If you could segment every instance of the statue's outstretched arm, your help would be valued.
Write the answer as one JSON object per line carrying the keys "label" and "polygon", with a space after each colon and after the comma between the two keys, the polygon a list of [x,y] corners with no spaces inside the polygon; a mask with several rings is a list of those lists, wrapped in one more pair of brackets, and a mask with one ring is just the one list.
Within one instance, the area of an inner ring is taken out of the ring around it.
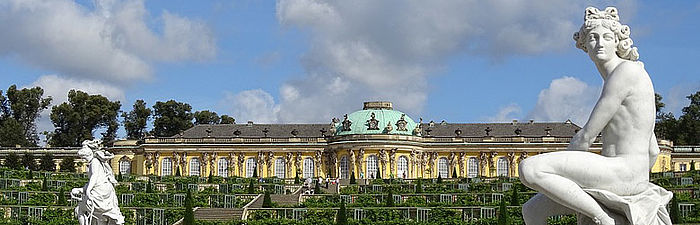
{"label": "statue's outstretched arm", "polygon": [[[588,150],[590,146],[601,131],[602,131],[612,118],[616,112],[621,106],[623,100],[627,97],[630,92],[630,88],[635,81],[629,74],[633,72],[629,69],[625,68],[620,68],[604,82],[602,93],[591,114],[586,124],[573,138],[567,150],[575,150],[584,151]],[[625,67],[621,65],[617,67]]]}

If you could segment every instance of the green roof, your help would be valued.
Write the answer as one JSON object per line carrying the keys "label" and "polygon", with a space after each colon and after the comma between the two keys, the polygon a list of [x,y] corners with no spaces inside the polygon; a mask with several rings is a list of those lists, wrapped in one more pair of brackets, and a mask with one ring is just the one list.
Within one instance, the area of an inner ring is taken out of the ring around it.
{"label": "green roof", "polygon": [[[366,109],[354,112],[348,115],[347,118],[352,123],[349,131],[343,131],[343,118],[336,126],[336,134],[339,135],[364,134],[383,134],[406,135],[413,135],[413,131],[417,124],[416,122],[402,112],[390,109]],[[377,120],[377,129],[369,129],[370,127],[369,120],[370,122],[373,112],[375,116],[375,120]],[[399,130],[397,122],[401,120],[402,116],[404,121],[406,122],[406,130]],[[387,124],[391,124],[392,130],[387,132]]]}

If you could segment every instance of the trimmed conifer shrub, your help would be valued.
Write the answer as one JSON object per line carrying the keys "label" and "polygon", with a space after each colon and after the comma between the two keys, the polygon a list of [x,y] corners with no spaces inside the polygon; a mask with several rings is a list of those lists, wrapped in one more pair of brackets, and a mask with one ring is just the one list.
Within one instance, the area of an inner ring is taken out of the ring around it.
{"label": "trimmed conifer shrub", "polygon": [[442,183],[442,179],[441,174],[438,174],[437,181],[438,184],[441,184]]}
{"label": "trimmed conifer shrub", "polygon": [[193,198],[190,190],[188,187],[187,192],[184,204],[185,208],[184,215],[183,224],[186,225],[193,225],[195,224],[193,208]]}
{"label": "trimmed conifer shrub", "polygon": [[498,220],[497,224],[500,225],[509,225],[509,214],[507,209],[506,204],[504,199],[502,199],[499,207],[498,216]]}
{"label": "trimmed conifer shrub", "polygon": [[270,208],[272,207],[272,203],[270,195],[271,194],[267,191],[265,191],[264,197],[263,199],[262,208]]}
{"label": "trimmed conifer shrub", "polygon": [[387,195],[385,203],[386,207],[394,207],[395,205],[393,197],[393,191],[390,187]]}
{"label": "trimmed conifer shrub", "polygon": [[255,194],[254,179],[250,179],[250,180],[247,191],[248,191],[248,194]]}
{"label": "trimmed conifer shrub", "polygon": [[346,206],[344,202],[343,202],[340,207],[340,208],[337,213],[336,218],[336,224],[339,225],[347,225],[348,223],[347,217]]}
{"label": "trimmed conifer shrub", "polygon": [[355,177],[354,170],[351,174],[350,179],[350,184],[357,184]]}

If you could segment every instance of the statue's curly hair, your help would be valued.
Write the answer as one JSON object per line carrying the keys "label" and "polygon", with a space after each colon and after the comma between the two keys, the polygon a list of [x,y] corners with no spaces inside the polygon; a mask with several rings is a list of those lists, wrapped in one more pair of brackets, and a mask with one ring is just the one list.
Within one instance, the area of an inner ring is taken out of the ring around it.
{"label": "statue's curly hair", "polygon": [[576,47],[586,52],[588,52],[584,44],[590,31],[598,26],[602,26],[609,29],[614,33],[616,38],[618,41],[616,52],[620,58],[633,61],[637,61],[639,57],[639,54],[636,47],[633,47],[633,42],[630,36],[631,31],[629,26],[620,24],[617,8],[611,7],[607,7],[605,11],[601,11],[594,7],[588,7],[585,11],[584,23],[578,32],[574,33],[573,38],[576,42]]}

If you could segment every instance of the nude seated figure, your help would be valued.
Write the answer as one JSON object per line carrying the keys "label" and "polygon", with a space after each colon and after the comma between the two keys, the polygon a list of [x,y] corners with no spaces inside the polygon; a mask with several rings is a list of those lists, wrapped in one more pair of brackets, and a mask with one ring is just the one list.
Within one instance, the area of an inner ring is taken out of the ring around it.
{"label": "nude seated figure", "polygon": [[[541,154],[523,160],[519,167],[519,176],[523,184],[540,192],[523,206],[523,215],[526,225],[546,224],[549,216],[577,213],[589,219],[596,224],[640,224],[637,214],[631,216],[605,205],[601,205],[601,200],[591,196],[589,189],[594,189],[617,196],[634,196],[654,188],[660,188],[649,182],[649,172],[660,152],[654,132],[655,116],[655,97],[652,82],[642,63],[638,61],[638,54],[629,36],[630,30],[628,26],[620,24],[617,9],[610,7],[603,11],[590,7],[586,9],[584,23],[579,31],[574,36],[577,47],[587,53],[595,65],[603,80],[603,90],[586,124],[572,139],[566,151]],[[602,147],[601,154],[589,152],[589,148],[602,131]],[[659,201],[650,204],[657,208],[667,203],[669,193],[662,189]]]}

